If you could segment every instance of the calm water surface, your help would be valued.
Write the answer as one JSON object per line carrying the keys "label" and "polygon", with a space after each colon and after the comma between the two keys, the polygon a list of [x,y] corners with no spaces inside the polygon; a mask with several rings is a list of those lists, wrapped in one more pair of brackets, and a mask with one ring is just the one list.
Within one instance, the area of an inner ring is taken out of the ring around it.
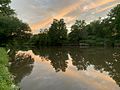
{"label": "calm water surface", "polygon": [[50,48],[46,48],[34,49],[23,51],[18,51],[16,55],[11,59],[15,59],[17,62],[12,63],[11,68],[10,66],[10,71],[15,77],[15,82],[20,86],[21,90],[120,90],[120,49],[118,48],[90,48],[70,47],[52,47]]}

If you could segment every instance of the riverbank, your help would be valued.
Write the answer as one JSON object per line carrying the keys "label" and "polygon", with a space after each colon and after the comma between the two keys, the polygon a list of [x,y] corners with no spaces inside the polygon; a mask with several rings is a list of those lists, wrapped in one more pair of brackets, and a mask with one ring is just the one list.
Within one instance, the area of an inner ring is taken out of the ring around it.
{"label": "riverbank", "polygon": [[12,76],[8,70],[8,66],[7,68],[8,63],[8,59],[7,52],[4,50],[6,49],[0,48],[0,90],[16,90],[15,87],[14,82],[13,84]]}

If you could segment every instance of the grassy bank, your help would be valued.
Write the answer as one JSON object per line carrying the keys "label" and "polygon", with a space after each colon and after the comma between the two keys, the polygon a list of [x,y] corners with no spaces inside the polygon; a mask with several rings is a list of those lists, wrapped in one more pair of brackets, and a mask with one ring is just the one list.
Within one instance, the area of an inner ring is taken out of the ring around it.
{"label": "grassy bank", "polygon": [[0,49],[0,90],[15,90],[15,86],[12,81],[11,74],[9,72],[7,67],[6,67],[8,64],[8,57],[6,52],[5,49],[1,48]]}

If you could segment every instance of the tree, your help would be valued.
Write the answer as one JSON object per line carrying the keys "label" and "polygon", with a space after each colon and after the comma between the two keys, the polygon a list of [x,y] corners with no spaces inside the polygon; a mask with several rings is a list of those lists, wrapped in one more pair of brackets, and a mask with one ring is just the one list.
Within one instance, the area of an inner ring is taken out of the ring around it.
{"label": "tree", "polygon": [[64,19],[59,19],[61,20],[54,19],[53,23],[49,29],[48,34],[48,35],[50,39],[51,45],[62,45],[67,38],[67,30],[66,25],[64,21]]}
{"label": "tree", "polygon": [[101,20],[99,19],[100,20],[96,20],[92,22],[89,24],[90,28],[91,29],[86,30],[88,31],[90,35],[93,35],[97,37],[102,37],[103,34],[101,24]]}
{"label": "tree", "polygon": [[1,16],[0,19],[0,39],[1,43],[0,41],[1,45],[3,43],[9,43],[10,40],[12,44],[12,41],[13,39],[18,41],[19,40],[24,40],[29,37],[30,37],[30,33],[31,29],[30,28],[27,24],[22,22],[22,21],[15,17]]}
{"label": "tree", "polygon": [[119,39],[118,38],[120,39],[120,4],[118,4],[115,8],[111,9],[111,10],[108,15],[108,20],[111,25],[112,30],[111,35],[112,33],[112,37],[113,35],[115,39]]}
{"label": "tree", "polygon": [[72,24],[71,30],[71,34],[70,32],[68,37],[70,42],[72,42],[78,44],[80,41],[81,40],[85,38],[87,33],[86,34],[85,28],[86,24],[84,20],[76,20],[75,24],[73,26]]}
{"label": "tree", "polygon": [[40,33],[36,35],[33,35],[30,40],[30,43],[33,45],[38,46],[36,47],[43,46],[48,46],[49,45],[49,41],[48,34],[46,33]]}
{"label": "tree", "polygon": [[103,34],[105,38],[105,43],[109,43],[107,44],[110,45],[114,46],[116,42],[117,43],[120,43],[119,39],[120,41],[120,4],[118,4],[115,8],[111,9],[112,10],[108,13],[107,17],[108,16],[107,18],[103,19],[102,23],[101,24],[102,26],[101,27],[103,30],[104,34]]}
{"label": "tree", "polygon": [[0,42],[1,40],[0,45],[4,43],[5,44],[11,42],[9,43],[13,43],[13,41],[16,42],[16,41],[19,42],[23,41],[31,37],[29,36],[31,35],[30,32],[31,30],[29,26],[27,25],[29,24],[24,23],[16,17],[14,16],[15,14],[14,10],[10,8],[10,5],[9,5],[11,2],[11,0],[0,0]]}
{"label": "tree", "polygon": [[11,0],[0,0],[0,15],[6,16],[10,16],[15,14],[14,10],[10,8],[10,5],[9,5],[11,2]]}

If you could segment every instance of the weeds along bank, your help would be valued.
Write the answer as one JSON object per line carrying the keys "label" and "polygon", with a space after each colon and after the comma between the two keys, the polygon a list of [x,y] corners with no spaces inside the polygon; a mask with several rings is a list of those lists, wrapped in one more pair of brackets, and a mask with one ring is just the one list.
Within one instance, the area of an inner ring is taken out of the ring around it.
{"label": "weeds along bank", "polygon": [[8,64],[8,58],[7,53],[4,48],[0,48],[0,90],[17,90],[17,89],[13,82],[12,76],[8,70],[8,66],[7,68]]}

